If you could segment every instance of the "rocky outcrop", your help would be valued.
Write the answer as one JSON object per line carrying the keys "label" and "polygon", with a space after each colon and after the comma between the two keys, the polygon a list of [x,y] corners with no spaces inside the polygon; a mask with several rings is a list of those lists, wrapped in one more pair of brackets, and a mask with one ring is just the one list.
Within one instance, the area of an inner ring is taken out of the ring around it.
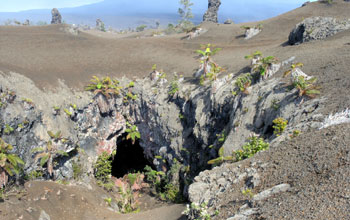
{"label": "rocky outcrop", "polygon": [[302,43],[314,40],[321,40],[334,35],[339,32],[350,29],[350,19],[341,21],[334,18],[328,17],[312,17],[306,19],[300,23],[296,25],[296,26],[291,32],[289,36],[289,44],[293,45]]}
{"label": "rocky outcrop", "polygon": [[228,19],[223,23],[226,24],[234,24],[233,20],[229,19]]}
{"label": "rocky outcrop", "polygon": [[209,0],[208,5],[208,9],[204,15],[203,17],[203,21],[206,22],[211,22],[218,23],[218,11],[221,4],[221,0]]}
{"label": "rocky outcrop", "polygon": [[52,19],[51,24],[61,24],[62,22],[62,17],[60,13],[57,8],[53,8],[51,12],[52,16]]}
{"label": "rocky outcrop", "polygon": [[96,22],[96,28],[97,30],[105,32],[106,31],[104,21],[103,23],[101,19],[97,19]]}
{"label": "rocky outcrop", "polygon": [[245,40],[246,40],[250,39],[259,34],[262,30],[262,29],[255,27],[247,29],[246,28],[245,35]]}

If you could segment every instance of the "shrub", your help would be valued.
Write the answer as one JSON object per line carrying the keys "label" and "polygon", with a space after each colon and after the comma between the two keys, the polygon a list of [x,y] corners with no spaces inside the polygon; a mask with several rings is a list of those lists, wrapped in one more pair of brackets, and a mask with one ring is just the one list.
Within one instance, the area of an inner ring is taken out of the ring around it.
{"label": "shrub", "polygon": [[53,169],[54,159],[58,157],[59,156],[67,156],[69,155],[65,152],[57,149],[57,147],[53,145],[52,140],[48,141],[46,148],[38,147],[39,148],[35,148],[31,151],[35,154],[38,153],[35,157],[35,159],[33,159],[37,162],[40,158],[40,166],[42,167],[45,165],[47,165],[47,170],[50,175],[50,177],[53,173]]}
{"label": "shrub", "polygon": [[240,161],[251,157],[257,153],[257,152],[262,151],[268,149],[269,145],[269,144],[264,141],[264,139],[255,137],[251,137],[249,142],[244,145],[243,144],[242,150],[237,150],[239,151],[234,152],[234,154],[236,161]]}
{"label": "shrub", "polygon": [[293,84],[293,85],[298,91],[298,95],[299,97],[306,96],[310,98],[315,98],[316,96],[316,95],[320,94],[320,90],[319,92],[320,87],[313,84],[318,80],[316,79],[318,78],[314,77],[308,80],[305,79],[304,76],[300,76],[296,78],[295,77]]}
{"label": "shrub", "polygon": [[222,48],[215,48],[215,46],[211,44],[207,44],[205,45],[201,45],[202,50],[196,50],[196,51],[200,56],[200,69],[202,73],[200,80],[200,84],[202,85],[206,79],[210,79],[211,81],[216,80],[218,74],[222,72],[223,68],[221,67],[212,60],[212,56],[213,56],[218,53],[221,49]]}
{"label": "shrub", "polygon": [[180,15],[181,19],[179,22],[179,26],[181,27],[182,31],[188,31],[194,27],[194,24],[189,20],[192,19],[194,17],[192,13],[191,6],[193,6],[193,3],[189,0],[180,0],[179,2],[181,6],[178,10],[178,14]]}
{"label": "shrub", "polygon": [[277,62],[277,59],[273,56],[267,56],[269,57],[262,58],[260,62],[258,64],[253,67],[253,71],[257,71],[261,76],[265,76],[266,72],[271,68],[271,65]]}
{"label": "shrub", "polygon": [[136,139],[139,139],[140,137],[140,132],[139,132],[137,127],[136,125],[132,125],[128,122],[126,123],[128,128],[125,131],[127,132],[127,136],[126,138],[127,140],[131,139],[132,140],[132,144],[135,144]]}
{"label": "shrub", "polygon": [[245,94],[249,94],[247,89],[248,89],[252,82],[252,77],[250,73],[247,73],[240,76],[236,79],[235,85],[239,93],[240,92],[241,92]]}
{"label": "shrub", "polygon": [[204,81],[207,80],[211,81],[211,82],[215,81],[220,73],[224,71],[225,70],[221,67],[213,63],[209,64],[211,65],[210,71],[205,74],[201,76],[200,81],[200,85],[204,85]]}
{"label": "shrub", "polygon": [[177,93],[178,95],[179,90],[179,86],[178,77],[176,76],[174,76],[174,79],[170,82],[170,86],[169,89],[168,94],[170,97],[174,97]]}
{"label": "shrub", "polygon": [[91,81],[92,83],[85,87],[85,90],[94,92],[94,94],[98,94],[100,93],[109,98],[114,95],[119,95],[121,87],[119,85],[119,81],[117,80],[113,80],[109,77],[105,77],[104,79],[100,79],[96,76],[93,76],[93,78]]}
{"label": "shrub", "polygon": [[288,122],[288,121],[280,117],[278,118],[277,118],[273,120],[273,124],[274,134],[278,136],[282,134],[287,126]]}
{"label": "shrub", "polygon": [[107,152],[103,152],[98,158],[94,166],[94,171],[95,177],[99,182],[103,184],[108,182],[109,181],[111,176],[112,165],[111,154],[110,156]]}
{"label": "shrub", "polygon": [[147,29],[147,25],[141,25],[137,27],[136,26],[136,31],[139,32],[141,32],[145,30],[146,27]]}
{"label": "shrub", "polygon": [[21,171],[24,164],[23,160],[18,157],[17,155],[9,153],[13,150],[13,146],[9,144],[7,144],[4,140],[0,138],[0,189],[4,187],[7,184],[8,180],[8,176],[13,176],[14,174],[18,175],[20,171]]}

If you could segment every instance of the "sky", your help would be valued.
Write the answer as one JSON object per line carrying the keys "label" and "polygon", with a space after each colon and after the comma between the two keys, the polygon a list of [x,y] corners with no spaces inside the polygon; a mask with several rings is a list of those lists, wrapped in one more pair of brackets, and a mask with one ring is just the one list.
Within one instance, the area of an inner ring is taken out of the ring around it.
{"label": "sky", "polygon": [[[75,7],[90,4],[100,2],[104,0],[0,0],[0,12],[14,12],[33,9],[48,9],[56,7],[57,8]],[[290,4],[290,5],[297,4],[301,4],[307,0],[242,0],[222,0],[223,4],[229,5],[230,4],[234,5],[240,2],[245,2],[261,4],[271,4],[282,3],[287,5]],[[195,4],[200,5],[207,4],[207,0],[191,0]],[[178,2],[178,0],[161,0],[164,2],[168,1],[174,2]],[[142,0],[145,2],[149,1],[150,2],[157,2],[157,0]],[[125,1],[123,0],[114,0],[117,1]]]}
{"label": "sky", "polygon": [[74,7],[95,3],[102,1],[103,0],[0,0],[0,11],[3,12],[15,12],[33,9],[44,9],[57,7],[56,8]]}

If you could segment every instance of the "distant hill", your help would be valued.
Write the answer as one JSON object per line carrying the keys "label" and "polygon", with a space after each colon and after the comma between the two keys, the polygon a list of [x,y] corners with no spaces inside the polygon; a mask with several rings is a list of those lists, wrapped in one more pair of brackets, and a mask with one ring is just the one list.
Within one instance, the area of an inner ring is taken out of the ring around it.
{"label": "distant hill", "polygon": [[[122,28],[135,27],[142,24],[146,24],[150,26],[154,25],[157,20],[164,26],[170,23],[176,23],[179,18],[177,14],[177,10],[179,6],[178,0],[117,0],[105,0],[98,3],[72,8],[67,8],[59,9],[62,14],[64,21],[68,23],[95,25],[95,21],[98,17],[105,22],[106,26],[110,26],[116,28]],[[220,23],[229,18],[238,23],[250,21],[260,20],[275,16],[299,6],[299,3],[291,3],[272,0],[267,0],[262,3],[256,3],[256,0],[248,1],[236,1],[232,4],[232,0],[223,0],[219,13],[219,17]],[[39,21],[43,21],[49,23],[51,18],[50,9],[40,9],[38,10],[31,10],[27,11],[6,13],[4,12],[0,13],[0,23],[4,23],[8,19],[15,19],[21,21],[27,19],[31,20],[34,24]],[[207,7],[207,1],[201,0],[194,0],[193,12],[196,17],[192,20],[196,23],[200,23],[203,15]]]}

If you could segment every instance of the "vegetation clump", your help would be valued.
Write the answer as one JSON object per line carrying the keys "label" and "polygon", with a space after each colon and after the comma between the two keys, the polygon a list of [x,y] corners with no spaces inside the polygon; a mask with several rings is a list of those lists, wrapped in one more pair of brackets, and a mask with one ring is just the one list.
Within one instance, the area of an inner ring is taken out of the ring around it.
{"label": "vegetation clump", "polygon": [[171,175],[173,175],[177,172],[178,172],[180,168],[180,164],[174,159],[174,163],[170,171],[166,175],[164,172],[160,171],[153,170],[150,166],[146,166],[145,169],[145,174],[146,180],[151,186],[153,190],[153,194],[154,194],[162,200],[165,201],[169,201],[177,203],[179,203],[183,202],[183,199],[179,188],[173,184],[169,181]]}
{"label": "vegetation clump", "polygon": [[168,95],[172,98],[174,98],[176,94],[178,94],[180,88],[179,87],[179,80],[177,75],[175,75],[173,80],[170,82],[170,86],[168,91]]}
{"label": "vegetation clump", "polygon": [[301,97],[306,96],[310,98],[315,98],[316,96],[316,95],[320,94],[320,90],[319,92],[320,87],[313,84],[317,81],[317,78],[315,77],[310,78],[312,79],[305,79],[305,77],[303,76],[299,76],[294,79],[293,85],[298,91],[298,96]]}
{"label": "vegetation clump", "polygon": [[252,61],[252,70],[253,72],[259,74],[257,75],[263,79],[266,79],[268,76],[268,71],[271,70],[272,65],[277,63],[279,61],[275,58],[277,57],[271,56],[263,57],[262,53],[259,51],[257,51],[252,54],[245,56],[245,59],[251,59]]}
{"label": "vegetation clump", "polygon": [[211,81],[216,80],[218,74],[224,71],[225,70],[213,61],[212,56],[213,56],[218,53],[221,49],[222,48],[215,48],[215,46],[211,44],[206,44],[208,45],[201,45],[202,50],[196,50],[196,51],[200,56],[200,69],[201,75],[200,82],[201,86],[207,78]]}
{"label": "vegetation clump", "polygon": [[2,189],[7,184],[8,180],[8,176],[13,176],[14,174],[18,175],[21,171],[24,164],[23,160],[16,155],[11,153],[9,153],[13,150],[13,146],[9,144],[7,144],[4,140],[0,138],[0,189]]}
{"label": "vegetation clump", "polygon": [[234,152],[235,159],[236,161],[240,161],[251,157],[253,156],[260,151],[263,151],[269,148],[269,144],[265,142],[263,138],[259,138],[254,136],[255,137],[251,137],[249,142],[244,145],[243,144],[242,150],[237,150],[239,151]]}
{"label": "vegetation clump", "polygon": [[94,166],[94,173],[95,177],[97,180],[99,185],[103,185],[109,182],[111,177],[112,166],[112,162],[111,157],[113,156],[104,151],[98,158]]}
{"label": "vegetation clump", "polygon": [[34,160],[37,161],[40,159],[40,166],[42,167],[47,166],[47,170],[50,176],[52,176],[53,172],[54,161],[57,157],[62,156],[69,156],[67,152],[60,150],[58,150],[57,145],[56,147],[57,142],[61,140],[61,131],[54,133],[52,131],[48,131],[48,134],[51,138],[51,140],[47,142],[47,144],[46,148],[38,147],[39,148],[35,148],[31,151],[36,155]]}
{"label": "vegetation clump", "polygon": [[128,140],[130,139],[132,140],[132,144],[135,144],[135,142],[138,138],[139,140],[141,136],[136,125],[133,125],[128,122],[126,124],[128,128],[125,130],[127,133],[126,139]]}
{"label": "vegetation clump", "polygon": [[210,165],[212,165],[216,166],[221,164],[225,162],[233,161],[234,158],[231,156],[229,156],[225,157],[224,154],[224,147],[221,147],[218,152],[219,157],[208,161],[207,163]]}
{"label": "vegetation clump", "polygon": [[190,21],[194,16],[192,13],[191,5],[192,7],[193,5],[194,4],[190,1],[192,0],[180,0],[179,3],[181,6],[178,10],[178,14],[180,15],[181,19],[179,22],[179,27],[181,28],[182,32],[188,32],[192,30],[194,26],[194,24]]}
{"label": "vegetation clump", "polygon": [[85,87],[86,92],[87,91],[91,91],[95,94],[99,94],[100,93],[104,95],[105,97],[110,98],[114,95],[119,95],[121,87],[119,85],[119,81],[117,80],[113,80],[109,77],[104,77],[106,78],[101,79],[96,76],[93,76],[93,78],[91,81],[92,83]]}
{"label": "vegetation clump", "polygon": [[240,92],[244,93],[245,94],[249,94],[248,89],[251,85],[252,81],[252,77],[250,73],[247,73],[240,76],[236,79],[235,85],[237,89],[232,93],[237,94]]}
{"label": "vegetation clump", "polygon": [[278,136],[282,134],[287,126],[288,125],[288,121],[287,120],[280,117],[278,118],[277,118],[273,120],[273,124],[274,134]]}

